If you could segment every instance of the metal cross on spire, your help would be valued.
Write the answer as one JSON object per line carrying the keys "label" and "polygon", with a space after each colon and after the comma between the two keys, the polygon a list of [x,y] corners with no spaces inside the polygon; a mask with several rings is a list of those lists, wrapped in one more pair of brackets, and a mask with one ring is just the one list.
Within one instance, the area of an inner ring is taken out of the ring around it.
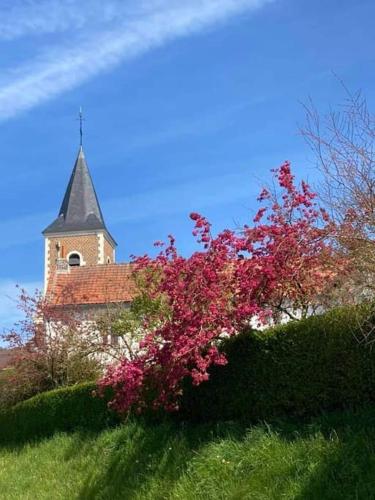
{"label": "metal cross on spire", "polygon": [[79,119],[78,117],[80,124],[80,147],[82,147],[83,143],[83,122],[84,120],[82,111],[82,107],[80,107],[79,114]]}

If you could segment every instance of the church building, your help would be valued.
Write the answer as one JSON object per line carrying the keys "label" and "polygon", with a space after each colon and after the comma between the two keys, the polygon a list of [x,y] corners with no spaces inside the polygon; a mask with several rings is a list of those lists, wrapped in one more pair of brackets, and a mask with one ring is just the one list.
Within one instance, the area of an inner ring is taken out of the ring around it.
{"label": "church building", "polygon": [[116,242],[106,226],[90,173],[87,165],[82,143],[57,217],[43,232],[45,240],[45,265],[44,292],[55,305],[77,305],[96,310],[109,304],[129,304],[134,294],[134,288],[131,277],[131,265],[126,263],[116,264]]}

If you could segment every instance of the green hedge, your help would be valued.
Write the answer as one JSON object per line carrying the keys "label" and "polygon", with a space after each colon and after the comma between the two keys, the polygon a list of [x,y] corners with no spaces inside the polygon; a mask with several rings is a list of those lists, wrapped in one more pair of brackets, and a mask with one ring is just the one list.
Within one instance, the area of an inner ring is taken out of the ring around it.
{"label": "green hedge", "polygon": [[62,431],[71,431],[81,429],[85,431],[97,431],[115,423],[119,420],[114,413],[108,410],[107,404],[108,398],[100,398],[92,395],[95,388],[95,383],[86,383],[42,393],[16,405],[9,409],[0,412],[0,443],[20,442],[51,435],[55,432]]}
{"label": "green hedge", "polygon": [[[329,410],[358,407],[375,402],[375,350],[368,344],[358,342],[356,338],[360,338],[375,325],[375,319],[369,307],[334,310],[322,316],[315,316],[299,322],[293,322],[262,332],[249,331],[225,341],[222,347],[228,358],[227,366],[212,368],[209,381],[197,387],[186,384],[182,401],[180,417],[192,420],[221,420],[244,419],[251,421],[289,416],[308,417]],[[85,431],[98,431],[119,421],[119,417],[107,408],[108,397],[104,399],[92,395],[96,384],[87,383],[40,394],[7,410],[0,411],[0,443],[17,443],[50,435],[59,431],[71,431],[81,429]]]}
{"label": "green hedge", "polygon": [[298,322],[293,322],[262,332],[247,332],[224,342],[223,351],[227,353],[228,363],[225,367],[214,367],[211,371],[210,380],[196,388],[186,385],[182,402],[182,414],[184,418],[200,420],[244,418],[254,420],[293,416],[299,417],[317,414],[324,410],[358,407],[375,401],[375,351],[369,344],[361,343],[355,337],[361,338],[375,326],[374,309],[369,306],[334,310],[324,315],[312,317]]}

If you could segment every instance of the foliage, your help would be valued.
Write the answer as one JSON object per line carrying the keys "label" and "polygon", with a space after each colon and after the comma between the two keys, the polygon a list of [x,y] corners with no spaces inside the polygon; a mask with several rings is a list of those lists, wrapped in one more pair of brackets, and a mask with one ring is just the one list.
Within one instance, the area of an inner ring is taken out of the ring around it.
{"label": "foliage", "polygon": [[9,405],[8,401],[13,399],[8,397],[8,390],[11,386],[11,382],[12,378],[11,378],[14,372],[14,368],[5,368],[7,369],[0,370],[0,408],[2,408]]}
{"label": "foliage", "polygon": [[88,431],[99,430],[118,421],[116,417],[108,408],[105,400],[94,395],[95,383],[84,383],[39,394],[10,408],[0,411],[0,443],[19,443],[25,441],[48,436],[59,431],[69,431],[81,429]]}
{"label": "foliage", "polygon": [[187,258],[179,256],[172,236],[167,247],[162,249],[156,258],[145,256],[134,259],[135,274],[143,294],[148,300],[148,308],[144,309],[141,325],[145,333],[134,356],[123,358],[119,364],[110,368],[101,382],[101,387],[112,387],[116,393],[111,405],[122,413],[134,409],[139,412],[148,407],[175,410],[181,391],[181,381],[188,376],[196,386],[207,379],[210,365],[225,365],[227,361],[224,353],[219,351],[218,344],[221,338],[235,334],[248,325],[252,317],[261,322],[271,317],[273,312],[282,312],[292,316],[297,309],[303,316],[315,306],[319,295],[329,287],[344,268],[345,262],[337,257],[328,240],[331,228],[327,214],[319,209],[314,200],[315,196],[305,182],[296,185],[288,162],[274,172],[281,192],[279,197],[264,189],[259,198],[262,206],[255,217],[253,228],[246,225],[239,232],[225,230],[216,236],[212,236],[210,223],[196,212],[190,216],[195,223],[194,234],[203,248]]}
{"label": "foliage", "polygon": [[364,332],[374,330],[375,316],[372,304],[356,307],[336,309],[321,316],[315,316],[296,322],[290,322],[263,332],[249,331],[225,341],[222,349],[228,360],[226,367],[210,368],[210,380],[198,387],[193,387],[187,381],[181,406],[183,418],[202,420],[215,420],[245,418],[254,421],[292,415],[308,417],[326,410],[349,407],[358,407],[375,401],[375,351],[368,346]]}
{"label": "foliage", "polygon": [[104,334],[110,332],[112,343],[106,354],[111,356],[115,360],[120,361],[125,357],[129,359],[135,359],[139,350],[140,343],[145,333],[144,323],[146,316],[148,328],[154,328],[158,323],[158,318],[162,315],[169,314],[162,296],[152,300],[145,291],[141,277],[134,274],[134,279],[138,293],[129,306],[125,307],[122,305],[117,306],[112,304],[107,307],[106,311],[99,316],[96,322],[98,330]]}
{"label": "foliage", "polygon": [[5,368],[8,367],[10,358],[11,358],[11,354],[8,350],[1,347],[0,348],[0,371]]}
{"label": "foliage", "polygon": [[37,291],[34,295],[30,295],[24,290],[20,290],[19,307],[24,317],[13,329],[2,336],[11,348],[11,356],[12,371],[0,388],[0,406],[9,406],[41,392],[66,385],[97,379],[102,372],[101,359],[96,355],[102,347],[101,337],[89,321],[85,323],[74,308],[67,309],[53,306],[46,297]]}
{"label": "foliage", "polygon": [[350,278],[339,290],[341,301],[348,303],[358,302],[358,298],[374,293],[375,273],[375,129],[375,115],[370,110],[361,92],[352,93],[342,84],[346,97],[340,108],[332,109],[326,114],[320,114],[312,102],[305,105],[306,121],[301,131],[314,153],[318,167],[322,175],[323,181],[320,187],[320,196],[329,210],[331,217],[336,223],[336,241],[352,262],[352,272]]}
{"label": "foliage", "polygon": [[374,456],[375,430],[374,426],[375,412],[373,408],[365,411],[325,416],[304,424],[285,421],[274,424],[263,424],[252,427],[239,422],[205,425],[177,425],[170,423],[149,425],[137,420],[97,434],[89,433],[57,434],[50,439],[45,439],[21,446],[0,447],[0,490],[3,499],[35,498],[49,500],[53,491],[53,498],[70,499],[110,499],[130,498],[147,500],[246,499],[275,499],[333,500],[372,499],[375,488],[375,467]]}
{"label": "foliage", "polygon": [[[274,328],[265,332],[247,332],[226,340],[222,348],[229,362],[226,367],[211,367],[209,381],[197,387],[186,384],[179,417],[188,420],[223,420],[244,419],[248,422],[287,416],[309,417],[322,411],[348,407],[358,407],[374,401],[375,387],[375,353],[357,335],[361,335],[364,328],[373,328],[375,321],[371,305],[332,311],[323,316],[316,316]],[[0,413],[0,443],[21,442],[47,436],[58,431],[73,431],[79,429],[87,431],[99,430],[118,421],[118,417],[108,409],[106,404],[113,396],[107,392],[105,400],[94,396],[95,383],[88,383],[43,393]]]}

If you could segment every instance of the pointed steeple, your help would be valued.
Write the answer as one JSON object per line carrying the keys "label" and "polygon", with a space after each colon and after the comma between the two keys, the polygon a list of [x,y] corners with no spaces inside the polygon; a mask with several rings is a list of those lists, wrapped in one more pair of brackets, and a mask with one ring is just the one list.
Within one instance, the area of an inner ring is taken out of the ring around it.
{"label": "pointed steeple", "polygon": [[43,231],[44,235],[55,233],[76,232],[102,230],[107,231],[96,193],[85,158],[82,146],[80,146],[78,154],[60,210],[57,219]]}

